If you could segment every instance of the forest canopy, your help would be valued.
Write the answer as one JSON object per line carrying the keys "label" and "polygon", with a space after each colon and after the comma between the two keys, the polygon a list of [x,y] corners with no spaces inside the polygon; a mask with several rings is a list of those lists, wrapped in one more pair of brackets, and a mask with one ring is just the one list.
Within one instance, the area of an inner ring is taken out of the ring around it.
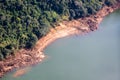
{"label": "forest canopy", "polygon": [[117,0],[0,0],[0,58],[1,60],[7,57],[8,55],[13,54],[14,54],[15,51],[20,49],[23,48],[33,48],[37,40],[46,35],[53,26],[54,25],[59,22],[65,20],[70,20],[88,16],[94,14],[104,6],[106,6],[104,5],[110,6],[116,3]]}

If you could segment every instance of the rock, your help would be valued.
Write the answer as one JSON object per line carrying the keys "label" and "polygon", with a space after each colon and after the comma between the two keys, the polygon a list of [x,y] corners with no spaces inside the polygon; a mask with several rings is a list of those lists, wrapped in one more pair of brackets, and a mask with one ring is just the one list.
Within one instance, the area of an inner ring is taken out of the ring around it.
{"label": "rock", "polygon": [[9,71],[13,68],[11,67],[4,67],[3,70],[5,71]]}

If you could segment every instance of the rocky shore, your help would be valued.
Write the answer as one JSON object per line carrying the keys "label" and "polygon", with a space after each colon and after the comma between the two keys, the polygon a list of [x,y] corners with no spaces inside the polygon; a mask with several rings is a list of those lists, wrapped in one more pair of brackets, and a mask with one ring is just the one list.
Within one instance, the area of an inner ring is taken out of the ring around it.
{"label": "rocky shore", "polygon": [[8,58],[2,61],[0,61],[0,77],[2,77],[6,72],[10,71],[15,68],[19,68],[27,66],[30,66],[38,63],[42,61],[45,57],[44,53],[43,52],[44,48],[52,42],[59,38],[65,37],[70,35],[79,34],[79,35],[90,32],[91,31],[93,31],[97,29],[99,24],[102,20],[104,17],[105,16],[119,8],[120,8],[120,3],[117,4],[113,6],[109,7],[106,6],[101,9],[97,14],[89,16],[89,17],[77,19],[77,20],[68,21],[64,21],[58,25],[55,29],[51,29],[51,30],[47,35],[42,38],[37,42],[35,47],[33,49],[25,50],[27,49],[22,49],[19,51],[14,55],[9,56]]}

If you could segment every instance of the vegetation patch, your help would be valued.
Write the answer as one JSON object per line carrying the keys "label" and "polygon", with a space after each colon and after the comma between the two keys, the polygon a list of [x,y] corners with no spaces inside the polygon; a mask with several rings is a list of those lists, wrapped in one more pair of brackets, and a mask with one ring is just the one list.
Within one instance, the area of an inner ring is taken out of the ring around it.
{"label": "vegetation patch", "polygon": [[54,25],[58,23],[61,21],[66,20],[70,20],[74,19],[83,18],[87,16],[89,16],[96,13],[98,11],[103,7],[106,6],[104,5],[110,6],[114,4],[120,0],[0,0],[0,60],[1,60],[5,58],[11,54],[14,54],[16,50],[18,50],[22,48],[28,48],[26,49],[33,48],[36,43],[38,40],[39,39],[47,34],[52,27],[54,28],[56,26]]}

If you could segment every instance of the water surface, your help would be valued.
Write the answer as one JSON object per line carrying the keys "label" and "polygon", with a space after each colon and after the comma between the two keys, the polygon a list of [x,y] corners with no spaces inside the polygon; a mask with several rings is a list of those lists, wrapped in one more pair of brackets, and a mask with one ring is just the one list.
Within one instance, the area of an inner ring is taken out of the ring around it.
{"label": "water surface", "polygon": [[60,39],[54,42],[50,45],[44,50],[45,54],[48,56],[46,60],[36,66],[32,67],[25,75],[18,77],[13,77],[14,71],[11,72],[7,74],[2,78],[0,80],[120,80],[120,36],[120,10],[119,10],[105,17],[104,19],[99,26],[99,28],[97,31],[91,32],[88,34],[87,34],[80,36],[71,36]]}

